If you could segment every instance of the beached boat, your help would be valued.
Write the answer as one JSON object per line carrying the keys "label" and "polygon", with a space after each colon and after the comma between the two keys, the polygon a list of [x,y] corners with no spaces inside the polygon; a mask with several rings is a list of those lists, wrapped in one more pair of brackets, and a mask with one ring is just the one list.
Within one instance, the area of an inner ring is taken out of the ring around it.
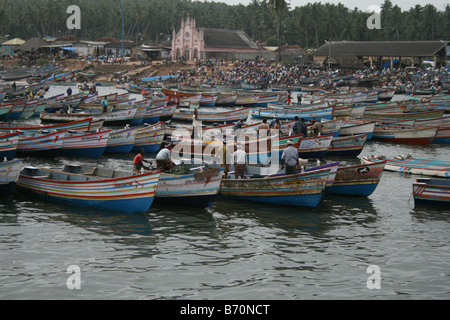
{"label": "beached boat", "polygon": [[342,137],[333,137],[333,138],[326,154],[326,156],[353,157],[357,157],[362,151],[366,143],[368,134],[362,134],[358,135]]}
{"label": "beached boat", "polygon": [[397,143],[422,145],[429,144],[433,142],[437,134],[438,128],[434,127],[429,128],[427,127],[420,127],[404,128],[397,126],[376,126],[373,133],[373,139],[383,140],[384,141]]}
{"label": "beached boat", "polygon": [[370,120],[400,120],[423,119],[429,119],[442,117],[444,113],[444,110],[434,110],[430,111],[408,112],[391,112],[385,111],[371,112],[373,111],[368,112],[364,112],[363,119]]}
{"label": "beached boat", "polygon": [[46,130],[54,130],[58,131],[63,130],[88,131],[93,131],[102,129],[104,122],[103,120],[98,120],[94,121],[90,118],[86,118],[81,120],[50,125],[43,125],[37,126],[33,125],[19,124],[0,123],[0,132],[20,131],[25,132],[38,132]]}
{"label": "beached boat", "polygon": [[57,155],[61,149],[63,145],[67,130],[49,132],[42,132],[28,133],[20,136],[18,145],[17,150],[18,153],[23,153],[35,156],[40,156],[51,157]]}
{"label": "beached boat", "polygon": [[156,153],[160,148],[162,142],[163,142],[166,131],[166,126],[163,122],[159,122],[152,125],[145,125],[136,131],[135,142],[132,151],[137,152],[142,148],[147,153]]}
{"label": "beached boat", "polygon": [[330,106],[332,107],[327,107],[315,109],[277,109],[273,108],[269,109],[265,108],[261,109],[250,109],[249,114],[254,119],[272,119],[277,118],[281,120],[294,120],[296,116],[303,118],[308,121],[309,120],[315,119],[319,121],[323,119],[327,120],[331,120],[333,117],[335,106]]}
{"label": "beached boat", "polygon": [[151,172],[135,175],[130,172],[118,171],[95,167],[91,168],[78,165],[72,166],[67,164],[63,170],[59,170],[43,168],[25,167],[21,172],[16,185],[20,188],[26,190],[45,198],[80,206],[97,208],[114,211],[137,213],[145,213],[151,206],[153,202],[160,173],[159,171]]}
{"label": "beached boat", "polygon": [[6,159],[10,160],[14,159],[16,154],[19,141],[19,137],[20,137],[22,133],[20,132],[15,132],[11,133],[0,133],[0,159],[2,159],[6,158]]}
{"label": "beached boat", "polygon": [[65,156],[82,157],[97,158],[102,156],[105,151],[109,138],[111,130],[106,130],[98,132],[93,132],[85,133],[73,131],[67,131],[64,140],[62,147],[58,155]]}
{"label": "beached boat", "polygon": [[16,183],[18,179],[21,169],[23,163],[23,159],[15,159],[11,160],[7,160],[0,163],[0,197],[8,196],[14,192],[16,187]]}
{"label": "beached boat", "polygon": [[361,134],[367,134],[367,140],[371,140],[373,136],[373,132],[375,128],[376,122],[374,121],[368,121],[350,120],[346,119],[342,124],[340,129],[339,132],[339,136],[349,136]]}
{"label": "beached boat", "polygon": [[320,202],[323,196],[324,192],[331,169],[327,168],[297,174],[287,175],[267,176],[263,178],[235,179],[223,179],[220,189],[219,194],[223,196],[242,200],[282,205],[293,206],[316,207]]}
{"label": "beached boat", "polygon": [[403,173],[450,178],[450,161],[442,161],[438,160],[428,159],[415,158],[408,155],[400,155],[393,158],[387,158],[382,155],[374,155],[370,157],[362,156],[362,163],[367,164],[381,162],[386,162],[385,170]]}
{"label": "beached boat", "polygon": [[364,196],[369,196],[374,192],[378,185],[382,175],[385,166],[385,162],[377,162],[377,163],[357,165],[353,166],[339,166],[334,180],[333,184],[326,189],[327,192],[333,194]]}
{"label": "beached boat", "polygon": [[[237,122],[238,120],[247,119],[249,112],[250,108],[243,108],[235,110],[222,112],[206,112],[198,111],[198,121],[205,123],[228,123]],[[189,109],[187,110],[183,110],[177,109],[172,117],[173,120],[179,121],[183,121],[192,122],[193,118],[193,110]]]}
{"label": "beached boat", "polygon": [[156,192],[154,205],[165,204],[204,208],[212,205],[219,192],[220,187],[223,175],[223,168],[210,168],[201,171],[177,174],[165,173],[161,173]]}
{"label": "beached boat", "polygon": [[[327,135],[322,135],[318,137],[306,137],[301,138],[298,148],[300,158],[307,159],[321,159],[325,157],[330,147],[333,140],[333,134]],[[290,137],[284,137],[279,140],[289,138]],[[280,146],[280,150],[284,147]]]}
{"label": "beached boat", "polygon": [[96,120],[103,120],[105,124],[115,126],[121,126],[132,123],[136,114],[137,108],[132,108],[104,113],[70,113],[66,114],[58,113],[41,113],[40,117],[41,121],[46,122],[71,122],[79,120],[85,118],[90,118],[95,121]]}
{"label": "beached boat", "polygon": [[131,152],[134,146],[136,134],[138,129],[136,128],[126,128],[125,129],[115,130],[110,133],[106,148],[104,153],[127,153]]}
{"label": "beached boat", "polygon": [[438,179],[421,178],[416,180],[413,184],[413,195],[414,201],[416,205],[426,204],[438,205],[445,206],[447,209],[450,204],[450,180]]}

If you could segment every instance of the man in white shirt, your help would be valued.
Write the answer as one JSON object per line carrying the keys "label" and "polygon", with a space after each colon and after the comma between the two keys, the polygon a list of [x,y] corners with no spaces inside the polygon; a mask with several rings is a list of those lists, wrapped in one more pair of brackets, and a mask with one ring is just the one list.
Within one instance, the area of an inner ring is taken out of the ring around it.
{"label": "man in white shirt", "polygon": [[293,146],[293,142],[294,141],[290,140],[286,143],[288,144],[288,148],[284,149],[281,159],[282,164],[281,169],[284,169],[285,164],[286,166],[286,171],[285,171],[287,175],[291,174],[295,174],[299,166],[298,162],[299,158],[298,149]]}
{"label": "man in white shirt", "polygon": [[160,170],[169,170],[176,166],[175,165],[171,159],[171,152],[170,150],[172,146],[169,142],[164,148],[159,151],[156,157],[156,161],[157,169]]}
{"label": "man in white shirt", "polygon": [[234,164],[234,171],[235,177],[236,179],[241,178],[245,178],[246,165],[247,155],[243,148],[242,144],[239,143],[237,146],[237,150],[232,154],[232,160]]}

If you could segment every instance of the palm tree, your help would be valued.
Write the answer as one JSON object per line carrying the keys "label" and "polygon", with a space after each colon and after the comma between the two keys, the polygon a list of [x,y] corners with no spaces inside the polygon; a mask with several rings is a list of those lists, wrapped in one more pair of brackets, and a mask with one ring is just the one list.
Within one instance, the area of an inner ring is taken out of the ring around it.
{"label": "palm tree", "polygon": [[268,0],[268,6],[270,10],[276,14],[277,20],[277,35],[279,47],[278,51],[279,55],[279,61],[281,61],[281,45],[280,24],[280,16],[283,11],[287,9],[288,5],[285,0]]}

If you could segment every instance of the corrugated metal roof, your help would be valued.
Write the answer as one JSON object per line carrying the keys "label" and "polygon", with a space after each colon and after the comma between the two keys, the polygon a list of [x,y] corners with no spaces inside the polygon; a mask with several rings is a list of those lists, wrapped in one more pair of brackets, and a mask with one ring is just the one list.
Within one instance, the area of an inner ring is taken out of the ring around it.
{"label": "corrugated metal roof", "polygon": [[442,49],[445,48],[449,41],[341,41],[339,42],[328,42],[316,50],[313,54],[315,56],[326,56],[330,53],[345,54],[353,54],[357,56],[391,56],[395,57],[404,56],[432,56]]}

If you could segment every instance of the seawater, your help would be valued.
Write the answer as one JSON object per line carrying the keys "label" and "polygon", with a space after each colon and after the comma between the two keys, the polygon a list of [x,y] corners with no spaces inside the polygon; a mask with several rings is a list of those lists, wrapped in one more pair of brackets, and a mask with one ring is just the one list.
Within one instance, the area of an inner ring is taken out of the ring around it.
{"label": "seawater", "polygon": [[[75,207],[45,201],[23,192],[0,200],[0,298],[5,300],[22,299],[46,299],[206,300],[299,300],[358,299],[393,300],[450,299],[450,263],[450,208],[415,207],[412,196],[412,184],[416,176],[385,171],[375,192],[370,197],[327,196],[316,208],[296,208],[244,202],[219,198],[208,209],[191,209],[180,204],[152,208],[145,214],[124,214]],[[388,156],[410,153],[418,157],[450,159],[450,147],[445,145],[414,146],[368,141],[361,155],[384,154]],[[26,165],[59,167],[66,162],[93,163],[131,171],[133,154],[117,156],[103,156],[96,160],[59,158],[51,159],[25,158]],[[69,266],[79,266],[80,289],[68,289]],[[374,265],[379,271],[379,287],[369,286]],[[65,87],[50,88],[49,96],[58,91],[65,92]],[[359,159],[344,159],[342,163],[357,164]],[[101,92],[120,91],[113,88],[99,88]]]}

